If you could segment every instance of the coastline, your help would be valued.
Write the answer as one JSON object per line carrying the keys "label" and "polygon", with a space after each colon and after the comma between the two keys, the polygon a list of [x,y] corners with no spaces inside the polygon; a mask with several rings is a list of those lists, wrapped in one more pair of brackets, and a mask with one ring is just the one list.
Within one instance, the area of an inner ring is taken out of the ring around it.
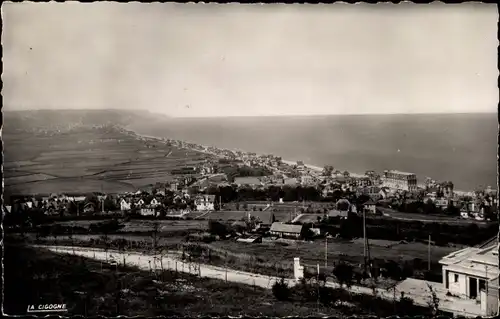
{"label": "coastline", "polygon": [[[133,133],[136,137],[150,139],[157,141],[166,142],[166,140],[170,140],[168,138],[137,133],[129,128],[123,127],[128,131]],[[313,171],[320,173],[323,171],[323,168],[315,165],[304,163],[304,166]],[[454,190],[454,194],[455,193],[460,196],[465,196],[470,195],[474,191]],[[282,159],[282,163],[291,166],[296,165],[297,161]],[[356,178],[360,178],[365,176],[365,174],[362,174],[348,171],[350,176]],[[212,146],[182,141],[182,142],[187,143],[195,144],[205,148],[211,147],[219,149],[223,149],[216,146]],[[202,153],[218,156],[216,154],[202,150],[195,150]],[[232,151],[238,151],[245,152],[247,151],[236,149],[228,149]],[[425,187],[425,185],[419,182],[418,187]],[[256,154],[258,157],[264,154]]]}

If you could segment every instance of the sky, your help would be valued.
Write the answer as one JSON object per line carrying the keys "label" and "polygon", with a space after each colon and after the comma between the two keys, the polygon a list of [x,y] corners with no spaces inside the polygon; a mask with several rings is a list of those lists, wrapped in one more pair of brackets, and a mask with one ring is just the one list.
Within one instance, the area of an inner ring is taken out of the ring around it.
{"label": "sky", "polygon": [[2,4],[3,28],[3,86],[4,110],[43,109],[92,109],[109,108],[142,109],[178,117],[348,114],[447,113],[496,112],[498,103],[497,32],[498,8],[493,4],[469,3],[457,5],[432,4],[423,6],[408,4],[396,5],[380,4],[286,5],[282,4],[248,5],[133,3],[7,3]]}

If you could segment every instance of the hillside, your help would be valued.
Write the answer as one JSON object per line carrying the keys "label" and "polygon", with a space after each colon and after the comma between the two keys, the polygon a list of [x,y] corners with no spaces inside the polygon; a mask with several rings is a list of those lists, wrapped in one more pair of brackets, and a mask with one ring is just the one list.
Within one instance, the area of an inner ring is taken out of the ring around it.
{"label": "hillside", "polygon": [[63,130],[70,129],[81,126],[112,125],[127,126],[132,124],[137,125],[141,125],[154,122],[156,123],[170,119],[167,115],[155,114],[148,111],[138,110],[126,110],[109,109],[105,110],[39,110],[17,111],[3,111],[4,123],[4,132],[8,133],[21,130],[22,131],[35,132],[39,130]]}
{"label": "hillside", "polygon": [[4,195],[53,193],[64,192],[79,192],[83,193],[99,191],[110,193],[118,193],[128,191],[134,191],[139,187],[153,185],[158,182],[163,183],[172,179],[172,172],[187,165],[194,165],[207,159],[207,155],[173,147],[164,142],[140,139],[119,127],[126,127],[133,123],[149,123],[166,121],[168,117],[141,111],[109,110],[47,111],[36,111],[6,112],[2,137],[4,144]]}

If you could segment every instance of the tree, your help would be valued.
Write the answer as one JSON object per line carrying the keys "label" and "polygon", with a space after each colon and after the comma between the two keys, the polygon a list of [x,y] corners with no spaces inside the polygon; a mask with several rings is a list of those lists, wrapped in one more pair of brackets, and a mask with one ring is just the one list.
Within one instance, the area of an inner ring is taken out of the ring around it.
{"label": "tree", "polygon": [[354,271],[352,266],[347,264],[343,262],[342,262],[338,264],[337,264],[333,270],[333,274],[339,283],[341,287],[344,285],[348,288],[352,287],[353,279],[353,275]]}
{"label": "tree", "polygon": [[429,308],[432,313],[433,316],[436,316],[438,313],[439,312],[440,300],[437,295],[433,287],[429,284],[427,284],[428,288],[429,288],[430,294],[429,298],[427,302]]}
{"label": "tree", "polygon": [[152,244],[153,260],[155,268],[156,271],[157,258],[158,244],[158,238],[159,224],[156,220],[153,224],[152,239]]}
{"label": "tree", "polygon": [[281,301],[285,301],[289,299],[291,292],[290,294],[290,289],[285,281],[286,280],[282,277],[279,281],[277,281],[273,284],[272,289],[273,294],[277,300]]}
{"label": "tree", "polygon": [[325,165],[327,166],[324,166],[322,174],[324,176],[331,176],[334,170],[334,167],[330,165]]}

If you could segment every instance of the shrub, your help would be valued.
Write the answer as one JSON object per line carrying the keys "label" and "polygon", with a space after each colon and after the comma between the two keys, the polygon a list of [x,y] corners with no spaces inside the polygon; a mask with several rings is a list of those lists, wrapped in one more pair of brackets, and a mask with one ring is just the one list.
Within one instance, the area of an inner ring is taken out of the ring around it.
{"label": "shrub", "polygon": [[290,289],[284,278],[279,279],[281,280],[275,282],[272,287],[272,292],[276,299],[280,301],[284,301],[289,300],[291,293]]}
{"label": "shrub", "polygon": [[348,264],[341,262],[343,263],[339,263],[337,266],[336,265],[333,271],[333,275],[337,278],[337,280],[341,286],[345,285],[349,288],[352,284],[354,271],[352,266]]}

